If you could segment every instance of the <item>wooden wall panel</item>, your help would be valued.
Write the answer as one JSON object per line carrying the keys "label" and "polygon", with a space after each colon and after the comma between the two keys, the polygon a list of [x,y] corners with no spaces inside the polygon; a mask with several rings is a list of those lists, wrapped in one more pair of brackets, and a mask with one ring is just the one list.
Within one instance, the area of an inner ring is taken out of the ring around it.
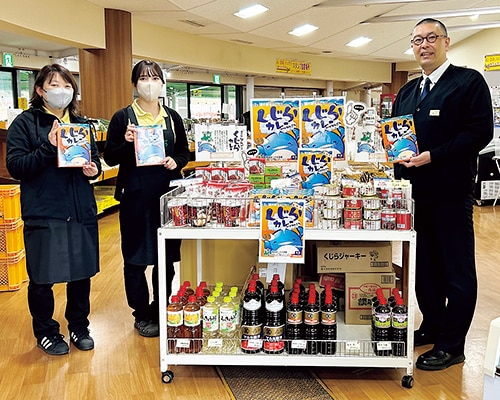
{"label": "wooden wall panel", "polygon": [[131,13],[119,10],[105,9],[106,49],[79,49],[81,106],[83,115],[94,118],[98,117],[110,119],[115,111],[131,103],[133,96],[133,88],[130,81],[132,66],[132,42]]}

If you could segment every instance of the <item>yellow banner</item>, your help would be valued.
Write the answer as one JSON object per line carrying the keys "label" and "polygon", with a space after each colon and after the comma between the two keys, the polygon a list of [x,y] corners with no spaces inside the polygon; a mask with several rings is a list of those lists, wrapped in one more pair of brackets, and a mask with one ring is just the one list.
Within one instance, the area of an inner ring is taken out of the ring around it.
{"label": "yellow banner", "polygon": [[491,71],[500,70],[500,54],[496,54],[494,55],[489,55],[485,56],[484,63],[484,70],[487,71]]}
{"label": "yellow banner", "polygon": [[312,66],[310,62],[300,61],[295,61],[283,59],[276,59],[276,72],[280,73],[295,74],[300,74],[311,75]]}

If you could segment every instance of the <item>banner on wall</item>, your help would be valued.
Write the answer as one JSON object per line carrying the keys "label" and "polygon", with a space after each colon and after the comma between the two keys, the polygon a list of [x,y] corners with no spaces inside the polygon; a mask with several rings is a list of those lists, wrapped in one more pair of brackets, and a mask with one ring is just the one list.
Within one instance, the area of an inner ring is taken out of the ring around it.
{"label": "banner on wall", "polygon": [[310,62],[300,61],[296,61],[284,59],[276,59],[276,72],[281,73],[294,74],[307,75],[311,75],[312,66]]}

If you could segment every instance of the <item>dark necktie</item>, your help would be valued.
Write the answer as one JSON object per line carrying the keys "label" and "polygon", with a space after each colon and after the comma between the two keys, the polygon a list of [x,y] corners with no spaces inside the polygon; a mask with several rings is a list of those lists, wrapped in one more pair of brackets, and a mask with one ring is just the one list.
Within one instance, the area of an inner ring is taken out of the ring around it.
{"label": "dark necktie", "polygon": [[428,78],[426,78],[423,89],[421,93],[420,100],[422,101],[426,96],[429,93],[430,89],[431,80]]}

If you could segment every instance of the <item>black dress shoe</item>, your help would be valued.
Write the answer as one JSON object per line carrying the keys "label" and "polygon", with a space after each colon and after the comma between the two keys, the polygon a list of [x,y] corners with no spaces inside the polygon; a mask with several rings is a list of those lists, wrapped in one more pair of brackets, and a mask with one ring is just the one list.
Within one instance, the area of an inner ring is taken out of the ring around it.
{"label": "black dress shoe", "polygon": [[458,364],[464,362],[465,358],[464,354],[452,354],[439,350],[433,349],[429,351],[424,353],[418,357],[416,364],[416,368],[423,370],[442,370],[447,368],[455,364]]}
{"label": "black dress shoe", "polygon": [[414,347],[422,346],[425,345],[430,344],[434,344],[434,338],[430,335],[420,330],[416,330],[414,333]]}

